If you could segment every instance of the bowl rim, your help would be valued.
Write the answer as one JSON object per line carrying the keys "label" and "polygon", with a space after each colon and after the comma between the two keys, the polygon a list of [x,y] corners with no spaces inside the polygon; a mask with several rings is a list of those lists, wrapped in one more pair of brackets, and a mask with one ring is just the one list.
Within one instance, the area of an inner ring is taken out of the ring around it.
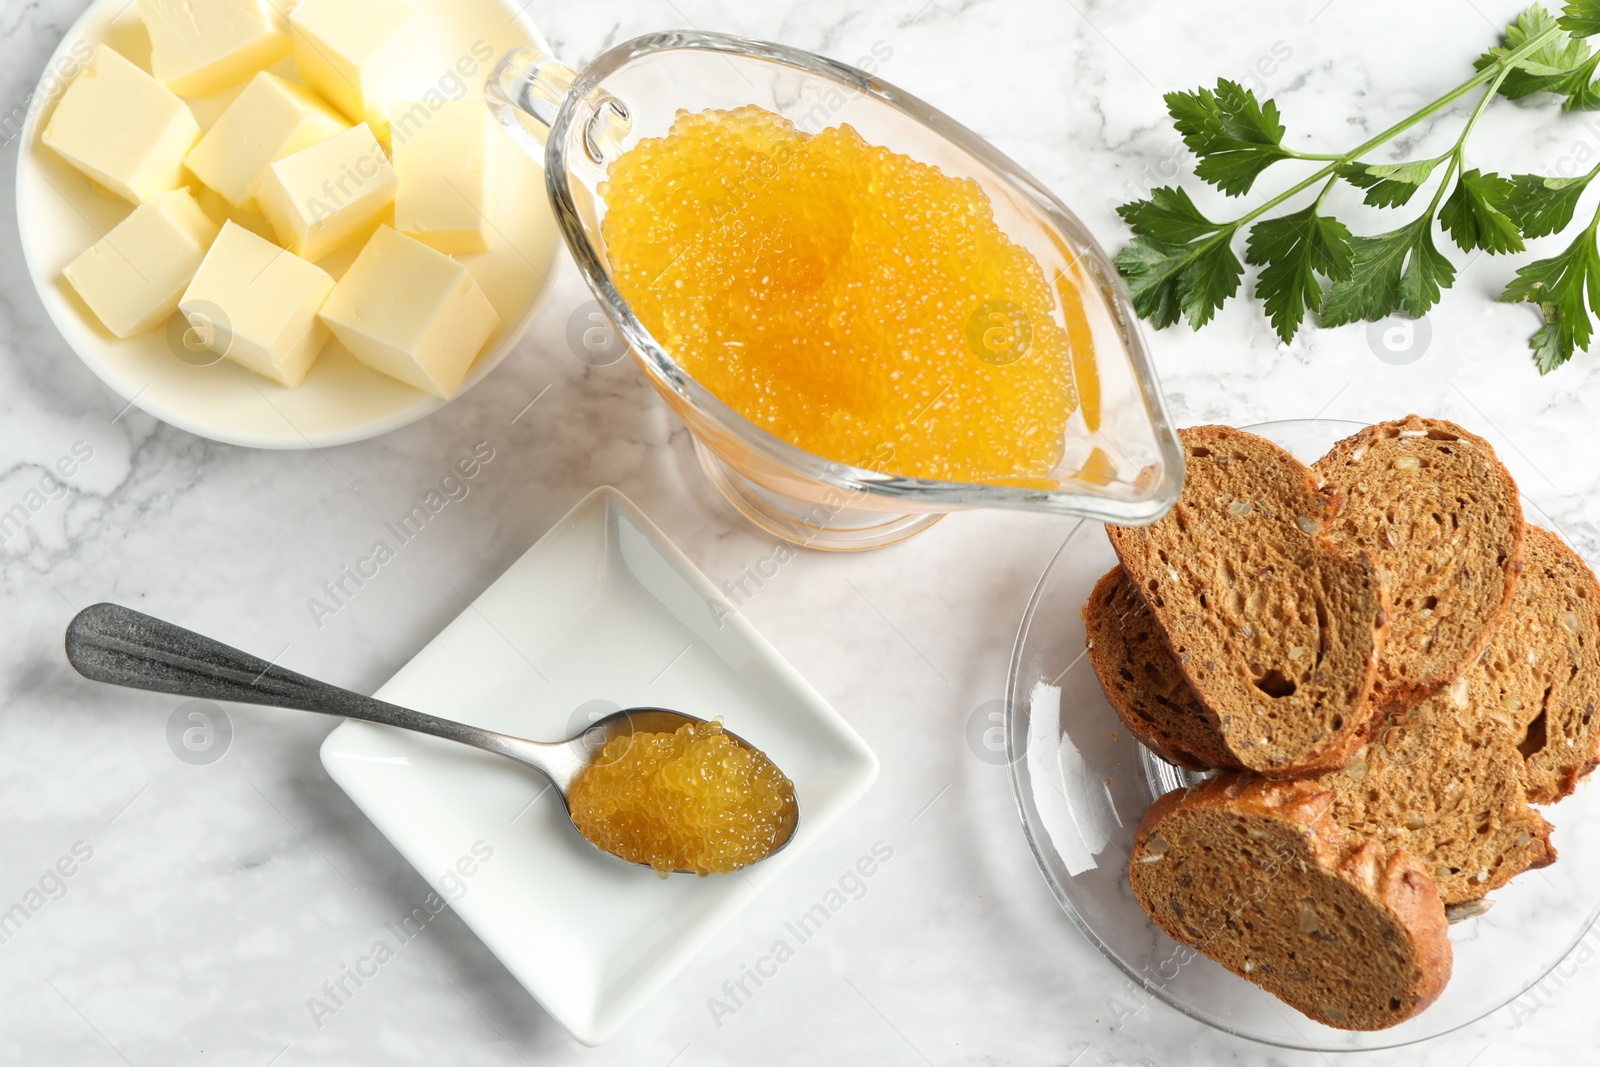
{"label": "bowl rim", "polygon": [[[1163,516],[1175,500],[1184,478],[1182,452],[1132,302],[1111,261],[1082,221],[1030,174],[980,136],[918,98],[867,72],[804,50],[729,34],[674,29],[635,37],[600,54],[575,77],[550,126],[545,148],[545,182],[558,227],[587,285],[635,357],[656,385],[703,413],[753,451],[781,467],[852,494],[863,494],[949,509],[978,506],[1054,512],[1130,524],[1147,524]],[[938,133],[1005,180],[1058,228],[1098,289],[1120,335],[1157,444],[1163,471],[1136,500],[1120,501],[1077,492],[949,482],[892,475],[819,457],[786,441],[749,421],[688,375],[637,318],[612,281],[602,252],[587,238],[572,189],[567,157],[580,108],[600,91],[604,81],[627,64],[650,55],[677,50],[713,52],[768,62],[832,81],[860,96],[867,97]]]}
{"label": "bowl rim", "polygon": [[[424,419],[467,394],[497,369],[521,342],[548,299],[561,269],[561,256],[553,254],[539,286],[517,320],[511,324],[494,347],[481,352],[453,396],[444,400],[419,391],[410,405],[367,421],[306,434],[288,422],[289,432],[276,435],[246,432],[217,420],[195,404],[170,403],[148,396],[147,387],[133,390],[119,378],[115,347],[121,339],[102,337],[83,315],[50,293],[51,276],[33,261],[38,252],[30,236],[37,228],[27,209],[30,170],[41,165],[32,157],[39,148],[39,125],[59,100],[59,94],[37,107],[31,105],[16,138],[18,153],[15,170],[13,203],[24,267],[48,319],[71,352],[115,395],[127,403],[124,412],[134,407],[162,422],[199,437],[239,447],[288,451],[336,447],[376,438]],[[119,18],[127,5],[115,0],[92,0],[67,28],[34,83],[34,98],[41,94],[42,83],[78,41],[102,43],[107,28]],[[509,21],[529,46],[547,49],[546,39],[527,14],[510,0],[487,0],[513,14]],[[245,384],[261,390],[253,376]]]}
{"label": "bowl rim", "polygon": [[[1406,1047],[1446,1036],[1494,1015],[1545,980],[1587,938],[1600,920],[1600,903],[1593,907],[1564,950],[1539,978],[1514,991],[1489,1008],[1454,1025],[1429,1034],[1353,1048],[1330,1047],[1307,1041],[1276,1040],[1228,1025],[1169,996],[1162,985],[1129,965],[1113,951],[1077,910],[1052,870],[1046,852],[1055,849],[1040,839],[1030,809],[1032,802],[1024,753],[1017,750],[1016,742],[1019,717],[1029,716],[1021,702],[1022,655],[1047,584],[1064,553],[1086,531],[1092,532],[1094,520],[1083,518],[1074,523],[1041,572],[1024,609],[1008,663],[1002,725],[1013,803],[1035,864],[1061,909],[1105,959],[1152,997],[1183,1015],[1228,1035],[1270,1047],[1321,1053],[1357,1054]],[[1271,433],[1309,424],[1333,427],[1352,434],[1369,425],[1358,421],[1315,417],[1310,419],[1271,420],[1239,428],[1271,438]],[[1522,494],[1525,520],[1539,519],[1547,528],[1556,526],[1544,511]],[[1371,1038],[1387,1031],[1350,1031]]]}

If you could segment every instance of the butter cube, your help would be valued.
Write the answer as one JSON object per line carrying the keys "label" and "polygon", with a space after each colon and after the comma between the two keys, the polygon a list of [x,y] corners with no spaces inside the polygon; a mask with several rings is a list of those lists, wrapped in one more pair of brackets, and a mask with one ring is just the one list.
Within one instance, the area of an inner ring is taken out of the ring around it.
{"label": "butter cube", "polygon": [[203,251],[209,249],[219,231],[219,224],[207,213],[194,194],[186,187],[157,194],[153,203],[164,210],[182,227],[190,234]]}
{"label": "butter cube", "polygon": [[178,306],[195,331],[209,337],[211,348],[245,368],[288,387],[301,385],[329,336],[316,314],[333,288],[333,279],[319,268],[230,221],[224,224]]}
{"label": "butter cube", "polygon": [[494,160],[498,133],[481,101],[436,99],[395,104],[391,117],[394,167],[400,179],[395,205],[395,228],[440,251],[453,254],[487,250],[493,190]]}
{"label": "butter cube", "polygon": [[192,173],[238,209],[256,210],[256,191],[271,163],[342,133],[351,125],[307,90],[264,71],[257,74],[204,135],[184,161]]}
{"label": "butter cube", "polygon": [[241,82],[289,55],[293,48],[286,26],[259,0],[138,0],[139,12],[151,39],[151,67],[155,78],[176,94],[194,97],[209,97]]}
{"label": "butter cube", "polygon": [[405,0],[302,0],[289,15],[296,66],[302,81],[332,103],[353,122],[366,122],[380,139],[388,140],[388,102],[402,94],[405,86],[419,76],[419,67],[427,67],[427,48],[422,21]]}
{"label": "butter cube", "polygon": [[63,270],[64,276],[110,333],[122,338],[156,329],[170,317],[219,230],[185,188],[159,193],[152,204],[137,206],[131,214]]}
{"label": "butter cube", "polygon": [[272,223],[281,244],[297,255],[313,262],[348,241],[364,237],[395,198],[398,179],[385,154],[368,127],[364,123],[270,164],[257,190],[258,207]]}
{"label": "butter cube", "polygon": [[366,245],[323,306],[322,320],[361,363],[440,398],[448,398],[454,393],[499,322],[499,316],[465,266],[388,226],[381,226]]}
{"label": "butter cube", "polygon": [[42,141],[98,185],[136,204],[150,202],[158,193],[177,188],[182,182],[183,159],[200,135],[200,128],[186,104],[144,71],[107,46],[100,45],[95,48],[93,64],[69,85],[42,136]]}

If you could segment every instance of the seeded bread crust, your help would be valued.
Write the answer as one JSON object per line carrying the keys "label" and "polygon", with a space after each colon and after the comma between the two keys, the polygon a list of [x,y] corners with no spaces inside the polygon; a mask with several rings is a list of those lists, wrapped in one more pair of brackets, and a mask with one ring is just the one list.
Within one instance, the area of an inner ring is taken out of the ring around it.
{"label": "seeded bread crust", "polygon": [[1228,427],[1208,426],[1178,431],[1186,454],[1186,484],[1172,512],[1146,528],[1106,527],[1121,564],[1176,655],[1179,666],[1237,764],[1278,778],[1335,770],[1349,760],[1377,709],[1368,699],[1388,624],[1387,598],[1368,553],[1338,548],[1324,531],[1338,512],[1337,494],[1319,487],[1309,468],[1266,439]]}
{"label": "seeded bread crust", "polygon": [[1530,525],[1525,533],[1523,574],[1511,607],[1487,650],[1469,675],[1471,699],[1508,724],[1523,760],[1522,775],[1530,800],[1550,804],[1572,793],[1577,783],[1600,763],[1600,634],[1600,585],[1584,561],[1554,534]]}
{"label": "seeded bread crust", "polygon": [[1166,761],[1195,770],[1241,769],[1189,685],[1152,616],[1120,565],[1099,580],[1083,610],[1089,659],[1114,712],[1137,740]]}
{"label": "seeded bread crust", "polygon": [[1489,642],[1512,600],[1521,566],[1524,523],[1517,486],[1488,443],[1453,423],[1414,416],[1371,426],[1337,444],[1312,467],[1325,486],[1337,490],[1343,503],[1331,530],[1336,539],[1372,554],[1390,594],[1393,624],[1382,653],[1375,691],[1378,704],[1404,707],[1436,693],[1462,674]]}
{"label": "seeded bread crust", "polygon": [[1390,1027],[1420,1012],[1436,999],[1450,975],[1451,955],[1443,904],[1425,869],[1405,852],[1388,852],[1373,842],[1352,843],[1329,816],[1334,796],[1311,781],[1281,782],[1246,774],[1225,774],[1158,799],[1147,811],[1135,835],[1128,869],[1132,891],[1153,922],[1175,940],[1194,948],[1322,1024],[1351,1031]]}

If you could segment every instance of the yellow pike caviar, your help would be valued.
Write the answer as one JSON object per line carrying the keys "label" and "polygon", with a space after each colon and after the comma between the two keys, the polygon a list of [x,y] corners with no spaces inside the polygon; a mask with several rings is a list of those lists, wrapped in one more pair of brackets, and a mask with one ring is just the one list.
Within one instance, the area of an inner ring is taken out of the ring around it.
{"label": "yellow pike caviar", "polygon": [[684,369],[718,398],[767,431],[824,458],[905,476],[965,482],[1038,480],[1055,470],[1064,426],[1077,405],[1068,335],[1053,315],[1056,291],[1034,256],[1001,233],[988,197],[977,184],[865,141],[847,124],[809,136],[775,113],[753,107],[693,114],[680,111],[666,136],[642,140],[615,161],[601,190],[606,206],[602,229],[617,287],[644,325]]}
{"label": "yellow pike caviar", "polygon": [[648,864],[661,874],[676,870],[702,875],[732,872],[768,856],[788,833],[794,801],[793,784],[761,753],[738,744],[724,732],[719,721],[685,725],[673,733],[641,732],[611,738],[590,765],[580,772],[569,791],[568,804],[574,824],[591,843],[630,862]]}

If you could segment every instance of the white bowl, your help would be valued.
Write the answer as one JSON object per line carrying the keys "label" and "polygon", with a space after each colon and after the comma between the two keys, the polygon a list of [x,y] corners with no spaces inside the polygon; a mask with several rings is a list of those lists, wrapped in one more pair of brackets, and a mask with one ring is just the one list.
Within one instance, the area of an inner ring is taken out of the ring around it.
{"label": "white bowl", "polygon": [[[61,276],[62,268],[130,213],[132,205],[99,189],[42,143],[40,135],[78,58],[104,42],[148,70],[149,40],[129,0],[95,0],[67,33],[43,74],[21,134],[17,180],[19,228],[25,259],[44,306],[71,348],[115,393],[157,418],[207,438],[252,447],[293,449],[331,446],[370,438],[415,421],[447,403],[362,366],[335,340],[330,341],[305,384],[288,390],[224,360],[202,368],[178,359],[165,330],[121,340],[110,335]],[[482,380],[503,360],[530,323],[555,267],[559,240],[545,194],[541,166],[503,135],[490,250],[460,257],[500,314],[501,321],[456,396]],[[490,67],[508,48],[545,45],[541,35],[509,0],[414,0],[435,50],[425,69],[439,71],[438,79],[423,77],[446,97],[478,97]],[[239,89],[215,98],[190,102],[202,127],[207,129]],[[319,264],[338,278],[355,255],[348,247]],[[284,60],[272,72],[294,79],[293,60]]]}
{"label": "white bowl", "polygon": [[581,1042],[594,1045],[608,1038],[725,923],[804,852],[872,784],[879,764],[866,744],[651,523],[615,489],[603,488],[586,497],[375,694],[379,699],[517,736],[551,741],[577,734],[591,719],[622,707],[655,706],[716,718],[768,754],[795,784],[800,808],[799,828],[783,851],[734,875],[662,878],[599,851],[578,834],[548,782],[535,772],[490,754],[388,727],[349,720],[328,736],[320,752],[329,774],[528,991]]}

